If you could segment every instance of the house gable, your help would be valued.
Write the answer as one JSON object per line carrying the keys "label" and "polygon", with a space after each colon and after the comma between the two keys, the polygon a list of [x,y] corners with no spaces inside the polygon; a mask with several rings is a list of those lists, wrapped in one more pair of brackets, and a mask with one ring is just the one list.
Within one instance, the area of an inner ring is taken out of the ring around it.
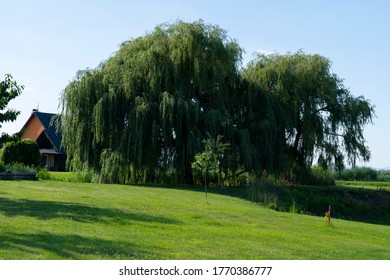
{"label": "house gable", "polygon": [[38,145],[41,149],[45,148],[45,149],[49,148],[47,141],[51,142],[51,146],[50,148],[61,154],[66,154],[62,146],[61,148],[62,137],[62,133],[57,133],[55,125],[52,122],[53,117],[57,115],[54,114],[46,113],[35,111],[34,110],[29,119],[23,127],[24,131],[21,139],[29,139],[37,141]]}
{"label": "house gable", "polygon": [[24,130],[23,134],[21,138],[24,139],[30,139],[34,141],[36,141],[40,135],[41,135],[45,128],[39,120],[34,114],[32,114],[29,119],[24,126]]}

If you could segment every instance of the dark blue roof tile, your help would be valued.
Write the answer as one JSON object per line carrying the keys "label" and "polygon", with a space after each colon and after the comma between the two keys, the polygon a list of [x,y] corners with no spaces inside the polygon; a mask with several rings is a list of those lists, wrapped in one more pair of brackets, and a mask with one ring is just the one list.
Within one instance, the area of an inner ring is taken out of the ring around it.
{"label": "dark blue roof tile", "polygon": [[57,132],[56,126],[54,122],[52,122],[53,117],[57,116],[56,114],[46,113],[36,111],[32,113],[37,117],[44,127],[46,131],[44,131],[46,135],[53,145],[55,150],[61,153],[65,153],[64,149],[61,145],[62,139],[62,135],[61,131]]}

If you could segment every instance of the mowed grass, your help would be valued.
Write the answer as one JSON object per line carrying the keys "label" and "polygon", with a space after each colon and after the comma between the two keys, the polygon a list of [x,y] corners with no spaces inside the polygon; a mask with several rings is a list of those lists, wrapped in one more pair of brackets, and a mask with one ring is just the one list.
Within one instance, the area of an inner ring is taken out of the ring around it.
{"label": "mowed grass", "polygon": [[377,190],[382,190],[389,191],[390,193],[390,182],[386,181],[387,182],[375,181],[337,181],[336,184],[340,186],[348,187],[361,188]]}
{"label": "mowed grass", "polygon": [[39,181],[0,181],[0,259],[386,259],[390,259],[390,227],[334,219],[329,227],[324,218],[304,215],[278,212],[241,199],[217,194],[209,194],[207,200],[204,193],[190,188],[126,186],[119,185],[86,184],[67,182]]}

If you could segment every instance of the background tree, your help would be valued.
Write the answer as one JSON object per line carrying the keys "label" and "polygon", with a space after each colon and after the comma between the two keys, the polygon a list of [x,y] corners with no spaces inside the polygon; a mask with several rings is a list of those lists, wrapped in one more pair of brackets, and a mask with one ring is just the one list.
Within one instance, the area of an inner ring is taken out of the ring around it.
{"label": "background tree", "polygon": [[0,148],[4,146],[3,145],[9,142],[15,142],[21,139],[22,131],[19,132],[15,133],[11,135],[10,135],[7,133],[2,133],[0,136]]}
{"label": "background tree", "polygon": [[[11,75],[6,74],[3,81],[0,81],[0,129],[3,122],[10,122],[15,121],[20,112],[13,109],[7,109],[8,103],[13,99],[20,95],[24,87],[19,85],[13,80]],[[0,138],[0,147],[5,143],[16,138],[3,132]]]}
{"label": "background tree", "polygon": [[331,72],[331,61],[319,55],[309,55],[302,52],[298,52],[294,54],[280,55],[260,55],[249,65],[244,74],[246,79],[262,88],[265,92],[269,92],[277,96],[282,106],[280,113],[285,115],[284,140],[286,144],[287,154],[291,161],[295,179],[302,182],[309,167],[315,159],[320,158],[322,163],[326,162],[341,166],[343,158],[341,155],[345,155],[348,162],[354,166],[357,159],[368,161],[371,153],[365,143],[363,132],[364,126],[372,122],[374,115],[374,110],[368,100],[361,96],[355,98],[344,86],[341,79],[335,74]]}

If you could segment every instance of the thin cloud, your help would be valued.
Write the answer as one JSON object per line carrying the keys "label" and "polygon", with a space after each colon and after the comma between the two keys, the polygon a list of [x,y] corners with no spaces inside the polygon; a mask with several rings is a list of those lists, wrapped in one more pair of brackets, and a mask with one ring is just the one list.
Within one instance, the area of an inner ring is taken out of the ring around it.
{"label": "thin cloud", "polygon": [[278,53],[276,51],[272,51],[263,49],[259,49],[258,48],[257,53],[265,55],[270,55]]}

